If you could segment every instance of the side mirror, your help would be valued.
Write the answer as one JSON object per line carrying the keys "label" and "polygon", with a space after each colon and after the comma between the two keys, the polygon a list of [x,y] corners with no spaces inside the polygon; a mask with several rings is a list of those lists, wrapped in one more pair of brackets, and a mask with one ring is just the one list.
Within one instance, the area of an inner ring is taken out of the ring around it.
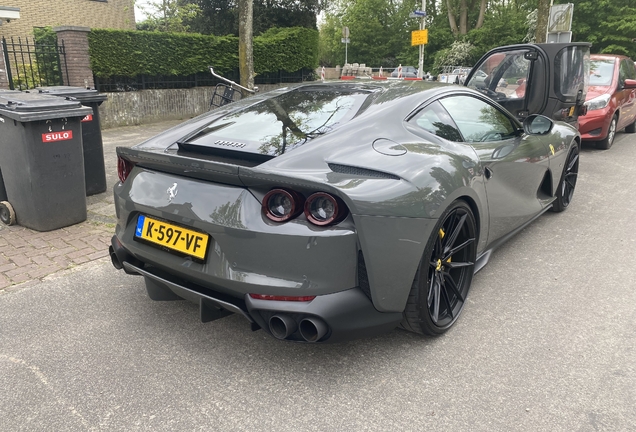
{"label": "side mirror", "polygon": [[623,87],[625,88],[623,89],[632,89],[636,88],[636,80],[632,79],[625,79]]}
{"label": "side mirror", "polygon": [[551,119],[547,117],[542,115],[535,114],[526,118],[523,122],[523,126],[524,130],[527,134],[536,135],[544,135],[549,133],[552,129],[554,123]]}

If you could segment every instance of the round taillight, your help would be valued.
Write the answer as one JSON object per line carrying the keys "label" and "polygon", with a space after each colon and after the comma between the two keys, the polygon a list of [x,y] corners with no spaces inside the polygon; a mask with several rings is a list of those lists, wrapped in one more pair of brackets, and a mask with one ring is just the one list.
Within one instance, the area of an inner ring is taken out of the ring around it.
{"label": "round taillight", "polygon": [[326,193],[318,192],[311,195],[306,201],[304,211],[307,218],[313,225],[324,226],[334,224],[344,219],[347,214],[347,208],[341,200]]}
{"label": "round taillight", "polygon": [[302,211],[304,198],[299,194],[295,192],[282,189],[273,189],[265,195],[262,205],[263,211],[268,219],[277,222],[285,222],[299,215]]}

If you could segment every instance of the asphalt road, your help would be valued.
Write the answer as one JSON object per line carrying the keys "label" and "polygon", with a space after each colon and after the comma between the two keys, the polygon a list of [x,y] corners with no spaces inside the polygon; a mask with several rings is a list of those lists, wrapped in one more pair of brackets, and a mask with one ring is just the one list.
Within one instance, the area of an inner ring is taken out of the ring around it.
{"label": "asphalt road", "polygon": [[147,298],[141,278],[115,271],[107,260],[97,261],[0,295],[0,431],[32,430],[285,431],[636,431],[636,235],[635,184],[636,135],[619,134],[612,150],[602,152],[585,145],[581,157],[579,181],[572,206],[562,214],[546,214],[494,253],[490,263],[475,277],[467,305],[454,329],[439,339],[425,339],[398,329],[384,336],[337,345],[286,344],[249,329],[244,319],[235,315],[206,325],[199,322],[197,306],[184,302],[155,303]]}

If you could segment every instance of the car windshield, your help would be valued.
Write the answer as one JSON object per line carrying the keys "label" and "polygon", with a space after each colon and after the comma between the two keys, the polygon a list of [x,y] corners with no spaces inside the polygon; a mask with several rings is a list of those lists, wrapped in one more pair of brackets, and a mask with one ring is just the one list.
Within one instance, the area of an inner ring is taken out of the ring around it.
{"label": "car windshield", "polygon": [[589,84],[593,86],[610,86],[612,82],[614,74],[615,59],[591,59],[590,76],[590,80]]}
{"label": "car windshield", "polygon": [[181,141],[190,145],[205,146],[224,145],[228,142],[241,149],[271,156],[277,156],[298,146],[310,139],[328,132],[338,124],[347,121],[355,115],[371,92],[367,89],[355,88],[339,88],[319,86],[306,86],[262,101],[240,111],[222,117]]}

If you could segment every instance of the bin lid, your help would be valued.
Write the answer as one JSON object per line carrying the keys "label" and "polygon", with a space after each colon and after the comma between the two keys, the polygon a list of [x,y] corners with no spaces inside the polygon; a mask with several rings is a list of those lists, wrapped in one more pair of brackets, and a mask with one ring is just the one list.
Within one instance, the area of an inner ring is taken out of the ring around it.
{"label": "bin lid", "polygon": [[101,94],[95,89],[91,89],[82,87],[66,86],[46,86],[44,87],[39,87],[31,91],[36,91],[40,93],[58,96],[67,96],[76,98],[81,102],[96,102],[100,103],[106,100],[107,98],[106,94]]}
{"label": "bin lid", "polygon": [[21,92],[0,92],[0,116],[4,116],[19,121],[23,122],[70,117],[83,117],[92,113],[92,109],[81,105],[80,101],[70,98],[63,98],[44,94]]}

